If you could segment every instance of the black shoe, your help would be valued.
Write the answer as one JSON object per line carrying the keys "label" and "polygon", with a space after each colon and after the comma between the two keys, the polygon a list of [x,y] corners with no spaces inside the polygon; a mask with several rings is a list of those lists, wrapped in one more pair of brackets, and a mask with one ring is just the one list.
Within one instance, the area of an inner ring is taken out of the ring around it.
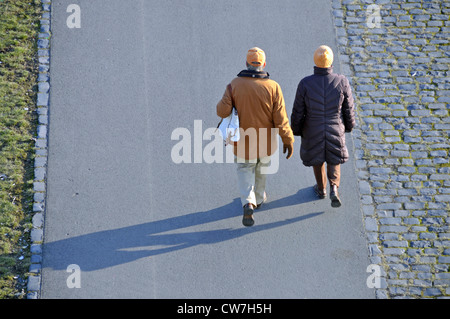
{"label": "black shoe", "polygon": [[243,223],[243,225],[248,227],[253,225],[254,223],[253,215],[254,209],[254,208],[253,204],[249,204],[251,203],[244,205],[243,210],[244,211],[242,223]]}
{"label": "black shoe", "polygon": [[319,189],[317,183],[314,187],[314,190],[317,196],[321,199],[323,199],[327,197],[326,189],[320,190]]}
{"label": "black shoe", "polygon": [[339,197],[338,191],[338,187],[335,185],[333,185],[330,194],[331,202],[331,206],[337,208],[341,206],[341,201]]}

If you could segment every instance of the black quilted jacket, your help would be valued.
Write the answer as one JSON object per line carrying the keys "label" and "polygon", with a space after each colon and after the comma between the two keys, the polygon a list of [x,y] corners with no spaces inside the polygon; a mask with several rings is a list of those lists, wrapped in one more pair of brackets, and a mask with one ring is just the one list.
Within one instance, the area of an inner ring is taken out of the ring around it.
{"label": "black quilted jacket", "polygon": [[322,68],[314,67],[314,74],[301,80],[298,86],[293,108],[291,119],[291,125],[294,135],[302,137],[301,144],[300,155],[304,165],[309,166],[319,165],[325,162],[335,165],[343,163],[347,161],[349,156],[345,140],[345,132],[351,132],[355,125],[354,102],[350,85],[348,80],[345,76],[333,73],[332,68]]}

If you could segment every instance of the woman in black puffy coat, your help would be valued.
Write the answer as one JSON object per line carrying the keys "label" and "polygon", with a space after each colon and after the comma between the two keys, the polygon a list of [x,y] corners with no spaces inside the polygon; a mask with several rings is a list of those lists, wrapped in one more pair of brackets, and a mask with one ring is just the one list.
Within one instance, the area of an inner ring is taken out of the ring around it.
{"label": "woman in black puffy coat", "polygon": [[[349,156],[345,140],[345,132],[351,132],[355,125],[354,104],[352,91],[348,80],[345,76],[333,73],[332,65],[333,59],[333,52],[328,46],[319,46],[314,55],[315,66],[313,75],[303,78],[298,85],[291,118],[291,125],[294,135],[301,136],[301,144],[300,155],[304,165],[313,167],[317,183],[314,188],[319,197],[325,199],[326,195],[327,177],[330,183],[331,206],[335,207],[341,206],[338,190],[340,181],[340,164],[345,163]],[[328,166],[325,172],[325,162]]]}

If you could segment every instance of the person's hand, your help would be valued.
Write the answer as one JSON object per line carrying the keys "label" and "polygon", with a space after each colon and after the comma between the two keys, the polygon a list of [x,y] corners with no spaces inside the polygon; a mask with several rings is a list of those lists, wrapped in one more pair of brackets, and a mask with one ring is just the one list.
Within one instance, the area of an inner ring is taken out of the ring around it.
{"label": "person's hand", "polygon": [[287,150],[287,154],[286,159],[288,159],[292,156],[293,152],[293,144],[284,144],[283,147],[283,154],[285,154]]}

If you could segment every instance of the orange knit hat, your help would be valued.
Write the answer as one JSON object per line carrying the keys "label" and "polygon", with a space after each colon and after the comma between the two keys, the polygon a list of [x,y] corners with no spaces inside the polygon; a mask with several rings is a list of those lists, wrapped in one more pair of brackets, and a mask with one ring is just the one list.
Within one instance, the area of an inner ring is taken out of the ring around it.
{"label": "orange knit hat", "polygon": [[329,47],[325,45],[322,45],[315,51],[314,56],[314,61],[317,67],[324,68],[328,68],[332,66],[333,61],[334,57],[333,52]]}
{"label": "orange knit hat", "polygon": [[264,66],[265,64],[266,57],[264,51],[261,49],[257,47],[255,47],[250,49],[249,48],[247,55],[247,63],[255,67]]}

